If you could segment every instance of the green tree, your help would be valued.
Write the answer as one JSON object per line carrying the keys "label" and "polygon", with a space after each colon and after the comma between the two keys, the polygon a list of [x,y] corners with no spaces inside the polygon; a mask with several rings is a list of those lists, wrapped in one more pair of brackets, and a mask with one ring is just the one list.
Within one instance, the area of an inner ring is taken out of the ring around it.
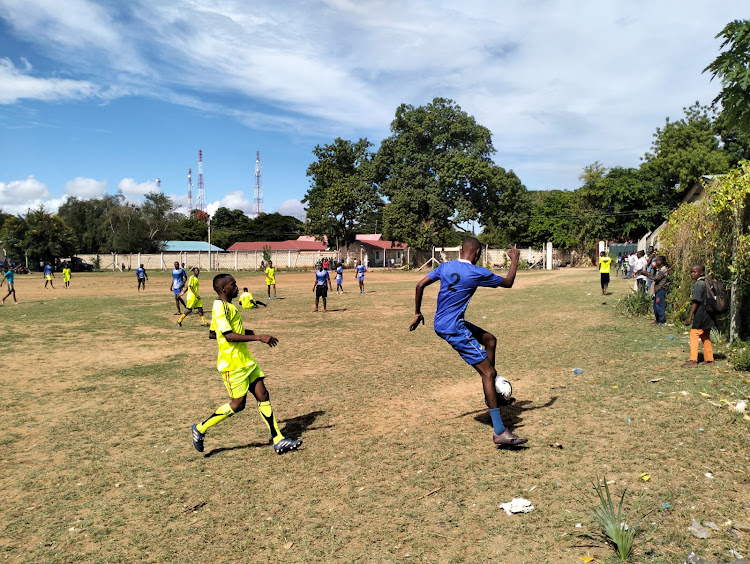
{"label": "green tree", "polygon": [[367,139],[359,139],[357,142],[336,138],[333,143],[315,147],[313,153],[317,159],[308,167],[307,174],[311,179],[311,186],[302,201],[307,204],[306,225],[307,232],[320,238],[327,237],[330,246],[343,246],[347,248],[353,242],[359,225],[382,204],[373,180],[371,144]]}
{"label": "green tree", "polygon": [[684,109],[685,117],[678,121],[672,122],[667,117],[665,127],[656,129],[650,152],[646,153],[642,167],[650,174],[659,179],[662,185],[663,196],[669,204],[675,204],[702,175],[725,173],[730,166],[726,153],[720,148],[719,140],[714,131],[713,116],[709,114],[709,109],[697,102],[692,106]]}
{"label": "green tree", "polygon": [[300,235],[304,233],[304,223],[292,216],[283,215],[277,212],[270,214],[261,214],[252,221],[250,230],[253,237],[250,241],[282,241],[291,239],[295,239]]}
{"label": "green tree", "polygon": [[179,219],[174,227],[173,236],[174,240],[185,241],[202,241],[207,240],[208,232],[207,222],[196,218],[193,214],[187,217],[183,216]]}
{"label": "green tree", "polygon": [[492,166],[490,181],[482,185],[475,195],[475,204],[481,212],[480,218],[480,224],[483,228],[482,233],[479,238],[481,242],[498,247],[505,247],[515,244],[527,243],[528,235],[529,217],[532,206],[526,188],[512,171],[505,171],[502,167]]}
{"label": "green tree", "polygon": [[224,229],[242,232],[246,232],[250,230],[252,221],[242,210],[237,209],[231,210],[225,207],[219,207],[215,212],[211,218],[212,229],[220,230]]}
{"label": "green tree", "polygon": [[170,240],[181,215],[175,212],[176,206],[170,197],[158,191],[153,191],[145,195],[145,200],[139,207],[141,218],[146,229],[143,234],[144,242],[139,250],[150,252],[158,252],[163,250],[165,241]]}
{"label": "green tree", "polygon": [[586,239],[585,232],[586,223],[582,213],[583,204],[580,193],[571,191],[552,190],[542,194],[532,209],[529,225],[529,235],[532,244],[540,246],[547,242],[551,242],[556,247],[564,249],[580,249],[584,247]]}
{"label": "green tree", "polygon": [[[478,220],[483,225],[498,227],[502,213],[504,183],[515,184],[515,176],[495,166],[489,157],[495,152],[488,129],[480,125],[453,101],[436,97],[429,105],[416,107],[405,104],[399,106],[391,126],[391,136],[383,141],[375,160],[376,176],[382,195],[390,200],[384,211],[384,232],[390,238],[401,240],[419,249],[426,249],[433,245],[438,245],[463,223]],[[492,211],[483,215],[487,195],[493,198]]]}
{"label": "green tree", "polygon": [[52,262],[56,259],[72,255],[75,249],[75,240],[72,229],[67,225],[59,215],[48,213],[42,205],[39,209],[29,211],[25,217],[10,217],[4,223],[0,236],[10,254],[18,260],[26,254],[33,262],[41,261]]}
{"label": "green tree", "polygon": [[75,240],[75,252],[106,252],[108,235],[104,219],[111,195],[106,197],[86,200],[73,197],[68,198],[59,208],[58,215],[73,229]]}
{"label": "green tree", "polygon": [[715,37],[723,39],[720,49],[724,50],[703,72],[711,71],[711,80],[718,77],[721,81],[722,89],[713,101],[714,105],[721,104],[721,114],[730,122],[736,125],[740,131],[750,134],[750,20],[736,20],[727,24]]}

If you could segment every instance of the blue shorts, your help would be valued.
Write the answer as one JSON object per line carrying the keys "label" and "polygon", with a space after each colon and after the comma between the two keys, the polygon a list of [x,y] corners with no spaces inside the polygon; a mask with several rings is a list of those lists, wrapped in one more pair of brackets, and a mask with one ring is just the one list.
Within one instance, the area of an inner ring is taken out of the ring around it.
{"label": "blue shorts", "polygon": [[475,365],[483,361],[487,356],[486,352],[471,332],[479,329],[472,324],[466,322],[462,332],[458,334],[447,334],[436,332],[437,335],[448,342],[467,364],[471,365]]}
{"label": "blue shorts", "polygon": [[182,290],[183,289],[173,289],[174,295],[176,297],[177,297],[181,294]]}

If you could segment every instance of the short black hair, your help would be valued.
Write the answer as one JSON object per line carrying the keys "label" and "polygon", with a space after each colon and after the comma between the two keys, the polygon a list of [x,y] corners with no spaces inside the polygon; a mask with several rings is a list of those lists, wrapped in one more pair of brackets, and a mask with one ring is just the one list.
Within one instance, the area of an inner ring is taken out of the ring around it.
{"label": "short black hair", "polygon": [[473,237],[467,237],[463,242],[461,246],[462,251],[465,251],[469,252],[481,248],[481,244],[477,238]]}
{"label": "short black hair", "polygon": [[219,292],[219,288],[224,280],[227,278],[231,277],[233,275],[226,273],[220,273],[213,278],[213,287],[214,291]]}

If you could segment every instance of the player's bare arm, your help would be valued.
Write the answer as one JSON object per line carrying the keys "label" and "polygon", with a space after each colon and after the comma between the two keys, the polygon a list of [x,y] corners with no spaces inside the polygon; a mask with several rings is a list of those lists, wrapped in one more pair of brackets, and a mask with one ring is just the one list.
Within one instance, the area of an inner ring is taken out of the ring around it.
{"label": "player's bare arm", "polygon": [[231,331],[224,334],[225,339],[229,342],[252,342],[259,341],[272,347],[276,346],[278,343],[278,339],[270,335],[262,335],[250,334],[240,335]]}
{"label": "player's bare arm", "polygon": [[503,280],[499,287],[507,288],[511,288],[513,285],[515,280],[520,254],[520,250],[514,246],[509,249],[507,253],[510,259],[511,259],[511,263],[507,275],[503,277]]}
{"label": "player's bare arm", "polygon": [[413,320],[409,327],[409,331],[414,331],[419,326],[420,322],[424,325],[425,322],[424,317],[421,312],[421,305],[423,297],[424,288],[436,281],[426,276],[416,285],[415,298],[415,315]]}

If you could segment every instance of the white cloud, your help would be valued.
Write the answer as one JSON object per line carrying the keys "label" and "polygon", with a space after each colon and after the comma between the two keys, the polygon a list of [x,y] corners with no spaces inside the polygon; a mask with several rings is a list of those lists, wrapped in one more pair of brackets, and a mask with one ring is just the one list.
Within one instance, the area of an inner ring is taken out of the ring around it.
{"label": "white cloud", "polygon": [[247,198],[242,190],[237,190],[226,194],[222,199],[206,205],[206,211],[212,216],[219,207],[225,207],[231,210],[238,209],[249,215],[252,210],[252,204],[251,200]]}
{"label": "white cloud", "polygon": [[285,201],[278,207],[277,212],[283,215],[287,215],[292,216],[304,221],[306,217],[306,213],[304,205],[298,200],[294,199],[290,199]]}
{"label": "white cloud", "polygon": [[133,178],[124,178],[118,183],[118,188],[125,196],[129,200],[136,200],[150,192],[156,191],[160,191],[155,181],[136,182]]}
{"label": "white cloud", "polygon": [[30,65],[24,58],[26,69],[18,69],[9,58],[0,58],[0,104],[12,104],[22,99],[34,99],[46,101],[87,98],[95,96],[99,93],[99,87],[87,81],[56,78],[39,78],[28,75],[31,70]]}
{"label": "white cloud", "polygon": [[0,208],[7,211],[10,206],[17,205],[25,206],[27,202],[40,201],[50,197],[50,193],[46,185],[38,180],[32,174],[24,180],[12,181],[8,183],[0,182]]}
{"label": "white cloud", "polygon": [[105,194],[107,190],[107,181],[105,180],[100,181],[90,178],[78,177],[72,180],[71,180],[66,183],[64,193],[69,196],[74,196],[80,198],[98,198]]}

